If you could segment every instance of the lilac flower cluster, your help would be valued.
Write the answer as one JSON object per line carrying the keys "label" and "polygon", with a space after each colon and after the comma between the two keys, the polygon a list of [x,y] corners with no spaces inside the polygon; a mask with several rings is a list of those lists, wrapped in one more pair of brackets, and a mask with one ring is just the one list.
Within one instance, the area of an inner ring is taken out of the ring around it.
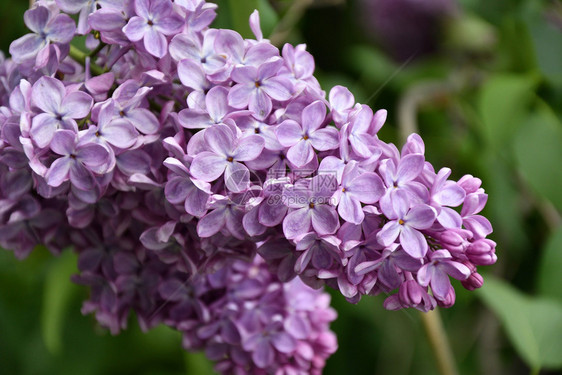
{"label": "lilac flower cluster", "polygon": [[[262,36],[257,11],[249,17],[255,39],[244,39],[233,30],[210,28],[217,5],[200,0],[40,0],[24,15],[31,33],[11,43],[12,60],[0,57],[0,243],[22,259],[39,243],[56,252],[71,245],[79,254],[79,274],[74,281],[91,287],[91,296],[82,311],[95,313],[99,322],[115,333],[126,327],[129,311],[134,310],[143,329],[164,322],[183,332],[185,348],[204,348],[222,373],[318,373],[337,344],[327,325],[334,317],[325,294],[308,289],[299,280],[316,289],[326,284],[339,290],[348,300],[398,290],[384,301],[386,309],[415,308],[425,311],[454,304],[455,296],[449,277],[459,279],[467,290],[483,285],[475,266],[495,263],[495,243],[486,238],[493,230],[488,220],[479,214],[488,199],[478,179],[469,175],[452,181],[450,169],[435,170],[425,158],[423,140],[412,134],[401,150],[377,137],[387,114],[357,103],[347,88],[336,86],[326,95],[313,75],[315,61],[302,45],[285,45],[280,51]],[[86,35],[87,55],[69,44],[75,35]],[[68,14],[79,14],[77,25]]]}

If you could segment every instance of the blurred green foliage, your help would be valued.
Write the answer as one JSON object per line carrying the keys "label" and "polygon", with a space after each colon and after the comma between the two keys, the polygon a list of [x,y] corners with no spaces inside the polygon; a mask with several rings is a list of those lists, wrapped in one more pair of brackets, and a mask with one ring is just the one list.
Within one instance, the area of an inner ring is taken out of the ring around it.
{"label": "blurred green foliage", "polygon": [[[245,36],[252,36],[246,20],[255,7],[261,10],[262,26],[266,37],[288,18],[299,21],[290,27],[287,42],[305,43],[316,59],[318,79],[327,91],[338,83],[349,87],[359,102],[389,110],[389,119],[380,136],[388,141],[399,141],[399,128],[405,100],[417,100],[415,120],[426,145],[426,158],[435,165],[452,167],[455,179],[467,173],[481,177],[490,198],[485,212],[496,229],[492,237],[498,244],[498,263],[484,271],[487,282],[481,292],[467,292],[456,282],[457,305],[441,312],[461,374],[500,374],[553,373],[562,367],[562,231],[560,219],[562,208],[562,18],[560,1],[518,0],[458,0],[462,7],[459,18],[443,29],[441,49],[436,54],[404,63],[392,61],[376,44],[361,23],[359,1],[316,0],[303,14],[294,14],[293,0],[221,0],[216,27],[235,28]],[[211,374],[210,366],[202,354],[183,354],[180,335],[162,326],[143,335],[132,316],[129,330],[114,338],[98,327],[92,317],[80,315],[81,301],[88,297],[86,289],[70,284],[69,277],[75,270],[75,260],[70,253],[55,259],[44,249],[39,249],[21,263],[8,252],[0,252],[0,373],[5,374]],[[436,374],[435,364],[416,311],[388,312],[381,307],[384,296],[363,299],[358,305],[350,305],[340,296],[332,292],[339,319],[332,325],[338,336],[340,349],[329,361],[324,374]],[[26,33],[22,18],[28,0],[1,0],[0,5],[0,48],[7,52],[10,41]]]}

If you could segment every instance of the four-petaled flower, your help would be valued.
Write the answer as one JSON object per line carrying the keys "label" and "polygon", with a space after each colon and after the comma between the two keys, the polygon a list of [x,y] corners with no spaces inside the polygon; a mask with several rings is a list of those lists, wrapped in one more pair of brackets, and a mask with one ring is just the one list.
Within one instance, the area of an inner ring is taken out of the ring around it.
{"label": "four-petaled flower", "polygon": [[339,144],[339,135],[337,129],[332,127],[321,128],[324,122],[326,115],[326,106],[320,101],[315,101],[304,109],[302,113],[301,124],[293,120],[286,120],[277,127],[276,132],[279,142],[282,145],[289,148],[287,155],[288,160],[296,166],[301,167],[307,164],[315,158],[315,154],[314,150],[323,151],[331,150],[337,148]]}
{"label": "four-petaled flower", "polygon": [[164,57],[168,50],[168,42],[166,36],[175,34],[181,30],[185,24],[185,20],[178,14],[174,12],[172,3],[168,0],[135,0],[134,5],[137,16],[132,17],[123,29],[126,36],[133,42],[137,42],[142,39],[145,48],[149,53],[158,58]]}
{"label": "four-petaled flower", "polygon": [[224,179],[226,187],[232,192],[240,192],[245,190],[249,187],[250,181],[250,173],[247,167],[242,162],[253,160],[257,158],[262,152],[265,143],[262,137],[256,135],[252,135],[241,138],[237,138],[231,129],[226,125],[215,125],[205,130],[204,139],[210,150],[199,153],[194,159],[191,166],[190,171],[193,177],[203,181],[210,182],[215,180],[224,174]]}

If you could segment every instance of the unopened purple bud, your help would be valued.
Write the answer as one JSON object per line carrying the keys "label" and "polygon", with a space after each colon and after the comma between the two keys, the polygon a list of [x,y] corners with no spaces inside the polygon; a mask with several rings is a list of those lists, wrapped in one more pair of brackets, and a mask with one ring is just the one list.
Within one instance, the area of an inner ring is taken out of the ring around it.
{"label": "unopened purple bud", "polygon": [[469,245],[466,251],[466,254],[470,261],[476,265],[490,265],[495,263],[497,259],[495,252],[496,243],[494,241],[487,239],[480,239]]}
{"label": "unopened purple bud", "polygon": [[465,190],[467,194],[473,193],[477,191],[480,187],[482,182],[479,178],[474,177],[471,175],[465,175],[456,183]]}
{"label": "unopened purple bud", "polygon": [[461,281],[461,283],[467,290],[471,291],[478,288],[482,287],[482,286],[484,282],[483,278],[479,273],[475,272],[473,272],[469,277],[469,278],[463,281]]}
{"label": "unopened purple bud", "polygon": [[448,292],[445,296],[445,298],[441,300],[437,299],[437,303],[440,307],[447,308],[448,308],[454,305],[456,298],[455,289],[451,286]]}

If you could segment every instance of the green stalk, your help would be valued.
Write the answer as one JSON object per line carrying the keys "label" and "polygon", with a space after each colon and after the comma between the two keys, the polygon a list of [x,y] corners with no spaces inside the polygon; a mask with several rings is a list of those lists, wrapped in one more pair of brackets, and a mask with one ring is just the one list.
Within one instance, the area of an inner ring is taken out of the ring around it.
{"label": "green stalk", "polygon": [[[83,65],[85,65],[86,61],[86,58],[90,56],[71,44],[70,47],[69,56],[74,60],[79,63]],[[94,64],[90,62],[89,68],[93,75],[100,75],[104,73],[105,73],[104,69],[95,64]]]}
{"label": "green stalk", "polygon": [[434,310],[426,313],[420,312],[421,319],[428,337],[431,348],[437,362],[437,365],[440,375],[458,375],[453,354],[437,308]]}

